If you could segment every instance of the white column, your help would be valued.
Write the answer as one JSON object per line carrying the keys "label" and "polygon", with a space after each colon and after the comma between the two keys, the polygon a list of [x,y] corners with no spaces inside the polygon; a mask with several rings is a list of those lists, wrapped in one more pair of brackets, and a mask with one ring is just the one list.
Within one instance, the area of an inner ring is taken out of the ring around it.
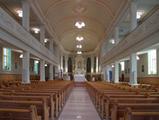
{"label": "white column", "polygon": [[132,1],[130,8],[130,25],[131,29],[130,27],[131,31],[135,29],[137,26],[137,20],[136,16],[137,12],[137,6],[135,1]]}
{"label": "white column", "polygon": [[119,29],[120,28],[116,27],[114,33],[115,44],[118,44],[119,42]]}
{"label": "white column", "polygon": [[52,53],[53,53],[53,41],[54,40],[50,39],[49,48]]}
{"label": "white column", "polygon": [[51,63],[49,66],[49,80],[53,80],[53,65]]}
{"label": "white column", "polygon": [[119,83],[119,62],[115,62],[115,69],[114,67],[115,71],[115,74],[114,83]]}
{"label": "white column", "polygon": [[44,60],[40,60],[40,81],[45,81],[45,61]]}
{"label": "white column", "polygon": [[55,77],[60,77],[59,70],[58,72],[58,68],[59,67],[55,66]]}
{"label": "white column", "polygon": [[110,78],[109,71],[112,71],[112,68],[109,66],[107,66],[106,69],[106,81],[109,82],[110,82]]}
{"label": "white column", "polygon": [[101,72],[101,66],[102,65],[98,64],[98,71]]}
{"label": "white column", "polygon": [[65,56],[65,71],[67,74],[68,70],[68,56]]}
{"label": "white column", "polygon": [[54,55],[58,55],[58,48],[56,44],[57,43],[53,43],[53,53]]}
{"label": "white column", "polygon": [[134,54],[131,54],[130,59],[130,84],[132,85],[136,85],[137,83],[137,64],[136,53],[132,53]]}
{"label": "white column", "polygon": [[115,82],[115,66],[114,64],[112,68],[111,66],[112,74],[112,81]]}
{"label": "white column", "polygon": [[91,56],[91,73],[95,72],[94,71],[94,56]]}
{"label": "white column", "polygon": [[102,67],[103,79],[105,82],[106,80],[106,76],[105,72],[106,68],[104,67]]}
{"label": "white column", "polygon": [[23,53],[22,66],[22,83],[25,84],[29,84],[30,82],[30,72],[29,67],[30,69],[29,65],[30,67],[30,53],[26,51],[24,52]]}
{"label": "white column", "polygon": [[98,56],[96,58],[96,73],[100,72],[99,71],[99,63],[98,65],[99,61]]}
{"label": "white column", "polygon": [[42,25],[40,28],[40,42],[44,45],[45,45],[44,41],[45,37],[45,27]]}
{"label": "white column", "polygon": [[63,72],[63,55],[61,55],[61,68],[60,68]]}
{"label": "white column", "polygon": [[104,81],[107,81],[108,83],[108,67],[104,67],[103,69]]}
{"label": "white column", "polygon": [[27,0],[23,0],[22,5],[22,10],[23,14],[22,21],[22,25],[28,32],[30,29],[30,6]]}

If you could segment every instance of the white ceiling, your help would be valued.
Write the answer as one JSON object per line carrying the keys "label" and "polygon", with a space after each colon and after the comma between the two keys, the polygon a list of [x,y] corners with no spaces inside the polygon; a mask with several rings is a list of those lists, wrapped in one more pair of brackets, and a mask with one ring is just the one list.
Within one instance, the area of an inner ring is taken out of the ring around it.
{"label": "white ceiling", "polygon": [[[51,26],[54,30],[60,42],[66,51],[73,52],[77,51],[76,46],[76,44],[82,44],[83,46],[82,50],[80,51],[89,52],[95,50],[95,49],[103,38],[106,37],[106,31],[114,21],[126,4],[128,0],[34,0],[37,2],[35,2],[40,8],[45,16],[45,17],[49,22]],[[85,28],[78,30],[74,25],[76,21],[81,21],[85,22],[86,26]],[[83,36],[85,40],[80,43],[77,43],[76,38],[78,36]]]}
{"label": "white ceiling", "polygon": [[[29,0],[33,2],[39,7],[45,18],[49,23],[55,34],[53,32],[53,35],[57,35],[56,37],[65,50],[69,52],[75,52],[80,49],[75,48],[77,44],[82,44],[83,47],[82,47],[81,51],[86,52],[90,52],[94,51],[104,38],[106,38],[106,31],[108,31],[111,29],[112,25],[120,14],[129,0]],[[147,12],[151,10],[155,5],[159,4],[159,0],[136,0],[139,9],[145,10]],[[0,0],[1,5],[5,5],[6,8],[11,11],[13,15],[16,14],[14,9],[21,8],[21,1],[23,0]],[[122,36],[128,32],[129,30],[129,17],[126,17],[128,18],[124,20],[120,26],[120,35]],[[31,11],[31,23],[32,25],[36,25],[43,24],[38,21],[36,16]],[[76,21],[81,21],[85,22],[86,26],[85,28],[81,29],[77,29],[74,25]],[[76,36],[83,36],[84,40],[80,43],[76,41]]]}

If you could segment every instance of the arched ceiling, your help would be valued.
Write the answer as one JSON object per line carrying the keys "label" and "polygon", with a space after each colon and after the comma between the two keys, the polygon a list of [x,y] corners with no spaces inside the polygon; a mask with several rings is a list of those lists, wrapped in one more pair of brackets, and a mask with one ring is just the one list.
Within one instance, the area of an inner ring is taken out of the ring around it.
{"label": "arched ceiling", "polygon": [[[35,2],[39,7],[45,16],[45,17],[49,22],[51,26],[54,30],[60,42],[64,49],[70,52],[74,52],[77,51],[76,45],[81,43],[83,47],[82,47],[81,51],[86,52],[90,52],[96,49],[96,48],[103,38],[106,37],[106,31],[110,29],[109,27],[119,15],[122,10],[126,4],[127,4],[128,0],[35,0]],[[78,21],[83,21],[86,25],[84,28],[80,29],[77,28],[73,25]],[[83,41],[79,43],[76,39],[77,36],[83,36],[84,40]]]}

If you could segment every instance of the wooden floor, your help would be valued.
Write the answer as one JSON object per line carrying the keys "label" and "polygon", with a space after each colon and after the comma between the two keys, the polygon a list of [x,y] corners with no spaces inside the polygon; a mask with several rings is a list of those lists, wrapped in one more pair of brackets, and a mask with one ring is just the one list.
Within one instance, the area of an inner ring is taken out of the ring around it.
{"label": "wooden floor", "polygon": [[91,100],[86,89],[83,87],[75,87],[72,91],[70,95],[62,112],[58,120],[101,120]]}

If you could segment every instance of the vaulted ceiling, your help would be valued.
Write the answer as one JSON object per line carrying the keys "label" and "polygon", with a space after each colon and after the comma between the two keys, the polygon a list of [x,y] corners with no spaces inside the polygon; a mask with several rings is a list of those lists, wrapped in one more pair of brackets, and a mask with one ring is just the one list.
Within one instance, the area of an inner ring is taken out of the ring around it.
{"label": "vaulted ceiling", "polygon": [[[96,48],[104,38],[105,36],[106,38],[106,33],[110,28],[113,23],[119,15],[122,10],[125,6],[127,4],[128,0],[33,0],[36,4],[41,10],[45,17],[49,22],[51,26],[54,30],[55,31],[58,38],[64,49],[70,52],[75,52],[79,49],[76,48],[77,43],[82,45],[82,47],[81,51],[86,52],[90,52],[96,49]],[[86,26],[81,29],[76,28],[74,23],[79,22],[77,21],[84,22]],[[77,36],[84,37],[84,40],[80,42],[79,43],[76,39]]]}
{"label": "vaulted ceiling", "polygon": [[[86,53],[94,51],[101,43],[101,41],[105,39],[107,34],[110,30],[113,25],[117,20],[117,19],[121,13],[121,12],[127,5],[129,0],[27,0],[29,1],[33,3],[34,3],[32,7],[37,7],[40,11],[46,20],[49,24],[49,28],[50,27],[53,29],[52,34],[55,35],[61,45],[64,49],[65,50],[69,52],[77,52],[78,50],[83,52]],[[19,8],[22,6],[20,5],[22,0],[0,0],[7,8],[15,14],[15,9]],[[79,30],[76,26],[75,28],[75,23],[79,21],[80,22],[84,22],[86,26]],[[33,25],[37,25],[39,24],[35,24],[37,17],[31,11],[31,24]],[[84,40],[80,42],[75,39],[79,36],[84,38]],[[76,48],[76,45],[78,45],[81,44],[83,48]]]}

